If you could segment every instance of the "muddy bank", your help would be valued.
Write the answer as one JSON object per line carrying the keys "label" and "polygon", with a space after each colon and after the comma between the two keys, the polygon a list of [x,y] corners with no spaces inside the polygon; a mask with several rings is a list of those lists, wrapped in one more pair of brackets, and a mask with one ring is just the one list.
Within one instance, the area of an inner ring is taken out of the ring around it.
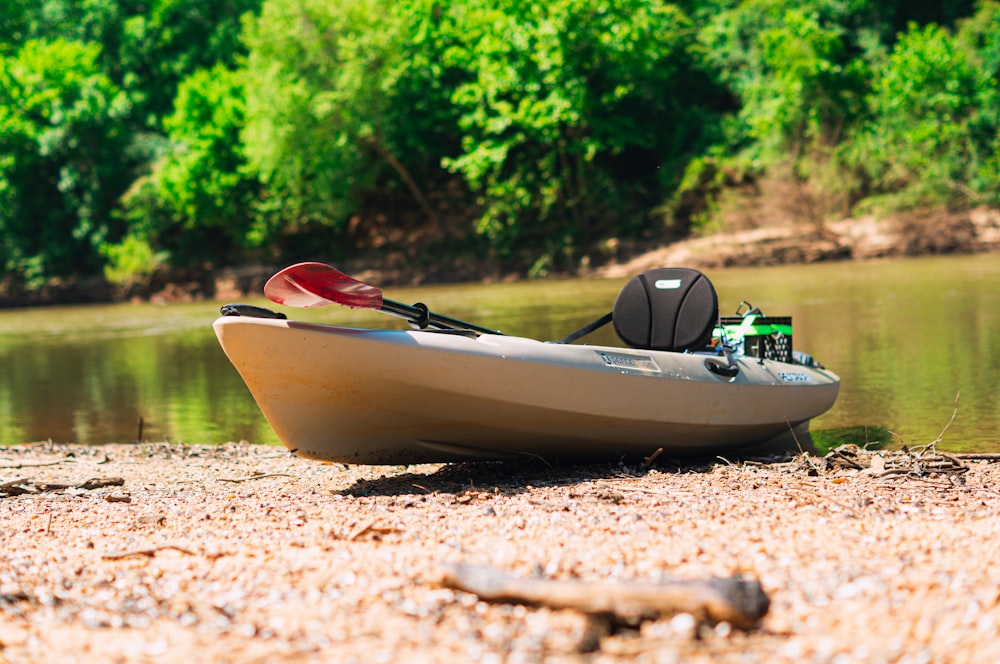
{"label": "muddy bank", "polygon": [[[829,223],[820,227],[804,224],[764,227],[693,238],[665,245],[621,243],[606,249],[602,257],[582,260],[583,264],[575,273],[552,276],[590,276],[621,277],[634,275],[646,269],[663,266],[684,266],[697,268],[740,267],[909,256],[982,253],[1000,250],[1000,211],[982,208],[958,212],[938,212],[879,220],[872,217]],[[286,264],[178,270],[154,276],[149,284],[126,293],[118,292],[100,278],[58,281],[28,293],[0,280],[0,307],[106,302],[132,300],[166,303],[205,299],[228,301],[259,297],[267,278]],[[523,278],[523,274],[505,272],[471,258],[456,258],[449,261],[415,262],[405,257],[413,248],[406,251],[386,249],[337,264],[338,268],[361,279],[383,286],[435,283],[512,280]]]}
{"label": "muddy bank", "polygon": [[[888,661],[995,662],[1000,655],[997,532],[1000,527],[1000,464],[985,459],[903,451],[872,453],[849,447],[831,458],[797,455],[677,466],[661,459],[651,468],[605,465],[550,467],[535,462],[385,467],[328,465],[293,457],[280,448],[236,444],[214,447],[150,444],[89,447],[43,444],[0,449],[0,662],[84,661],[343,662],[884,662]],[[519,578],[587,582],[592,594],[611,584],[737,576],[759,582],[771,605],[760,623],[746,630],[683,613],[617,625],[577,610],[494,601],[440,585],[441,565],[472,562]]]}
{"label": "muddy bank", "polygon": [[632,275],[650,268],[666,265],[682,265],[700,268],[743,267],[842,260],[864,260],[876,258],[993,252],[1000,250],[1000,211],[983,209],[953,213],[940,212],[879,220],[872,217],[829,223],[819,228],[803,225],[768,227],[696,238],[654,249],[595,270],[596,274],[616,277]]}
{"label": "muddy bank", "polygon": [[[628,277],[656,266],[684,266],[698,268],[741,267],[945,254],[968,254],[1000,251],[1000,211],[982,209],[954,213],[940,212],[879,220],[869,217],[826,224],[820,228],[804,225],[779,226],[725,233],[690,239],[663,246],[623,246],[618,248],[611,259],[590,262],[575,273],[560,276]],[[479,281],[516,280],[524,275],[498,273],[491,269],[477,271],[466,264],[452,268],[441,266],[435,272],[413,267],[412,263],[384,258],[384,265],[365,258],[338,264],[338,268],[356,277],[382,286],[407,285],[447,281]],[[169,301],[179,298],[206,297],[227,301],[259,296],[268,277],[284,265],[224,269],[213,274],[203,283],[191,281],[186,285],[174,283],[149,296],[154,300]]]}

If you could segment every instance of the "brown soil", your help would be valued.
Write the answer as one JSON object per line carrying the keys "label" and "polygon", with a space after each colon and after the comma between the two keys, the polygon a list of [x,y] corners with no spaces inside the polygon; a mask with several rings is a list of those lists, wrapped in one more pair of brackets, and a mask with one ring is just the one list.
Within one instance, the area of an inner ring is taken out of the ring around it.
{"label": "brown soil", "polygon": [[969,211],[953,212],[941,211],[880,220],[870,217],[825,224],[819,227],[802,224],[779,225],[705,236],[654,249],[597,270],[603,276],[630,276],[652,267],[681,265],[698,268],[752,266],[816,262],[834,260],[864,260],[874,258],[991,252],[1000,250],[1000,211],[981,208]]}
{"label": "brown soil", "polygon": [[[865,260],[874,258],[1000,251],[1000,211],[981,208],[957,212],[939,211],[878,220],[874,216],[819,225],[788,223],[714,234],[659,246],[619,246],[610,258],[585,262],[589,265],[579,270],[581,276],[627,277],[653,267],[678,266],[702,268],[769,265],[840,260]],[[471,268],[467,265],[444,266],[443,270],[432,272],[398,256],[392,251],[382,250],[377,259],[362,257],[337,267],[358,278],[380,285],[413,285],[440,280],[445,272],[452,280],[487,281],[518,279],[520,275],[502,275],[487,267]],[[278,268],[274,266],[251,266],[238,269],[229,269],[213,274],[208,283],[189,282],[187,289],[171,283],[151,296],[153,300],[167,301],[208,295],[219,300],[236,300],[259,296],[266,280]]]}
{"label": "brown soil", "polygon": [[[1000,210],[981,208],[956,212],[938,211],[884,219],[869,217],[824,224],[787,223],[708,235],[659,246],[619,246],[612,257],[594,261],[578,271],[580,276],[627,277],[654,267],[683,266],[696,268],[741,267],[843,260],[866,260],[876,258],[946,254],[967,254],[1000,251]],[[488,281],[517,279],[520,275],[502,275],[485,266],[455,265],[433,272],[398,257],[391,251],[381,251],[377,260],[364,257],[337,267],[358,278],[380,285],[414,285],[441,280],[445,273],[451,280]],[[187,289],[171,284],[151,296],[153,300],[167,301],[208,295],[219,300],[238,300],[259,295],[267,278],[278,268],[273,265],[224,270],[214,274],[207,284],[190,283]]]}
{"label": "brown soil", "polygon": [[[380,468],[323,464],[290,456],[281,448],[234,444],[218,447],[151,444],[91,447],[42,444],[0,449],[0,661],[422,662],[995,662],[1000,655],[1000,543],[1000,465],[967,457],[901,451],[874,453],[848,448],[829,458],[789,455],[754,461],[655,466],[650,469],[612,465],[553,468],[537,463],[494,463]],[[610,629],[604,620],[572,610],[482,602],[477,596],[435,584],[442,563],[481,563],[517,576],[609,583],[741,575],[760,581],[772,604],[760,627],[746,631],[698,622],[688,613]]]}

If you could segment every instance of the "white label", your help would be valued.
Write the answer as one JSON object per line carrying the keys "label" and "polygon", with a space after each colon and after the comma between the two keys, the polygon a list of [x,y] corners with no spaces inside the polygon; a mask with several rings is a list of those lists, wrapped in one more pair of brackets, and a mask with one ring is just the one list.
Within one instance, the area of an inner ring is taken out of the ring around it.
{"label": "white label", "polygon": [[791,383],[802,383],[811,382],[810,378],[807,374],[790,372],[780,372],[779,375],[783,381]]}
{"label": "white label", "polygon": [[607,366],[623,369],[628,369],[644,371],[656,372],[660,371],[659,367],[651,357],[618,353],[611,353],[598,351],[598,354]]}
{"label": "white label", "polygon": [[682,283],[682,279],[661,279],[654,282],[654,287],[657,289],[664,290],[677,289],[681,287]]}

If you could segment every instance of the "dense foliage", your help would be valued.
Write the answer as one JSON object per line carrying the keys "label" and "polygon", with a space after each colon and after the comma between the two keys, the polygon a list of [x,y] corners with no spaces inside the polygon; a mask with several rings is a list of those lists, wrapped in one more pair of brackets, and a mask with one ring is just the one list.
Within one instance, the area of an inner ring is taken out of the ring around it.
{"label": "dense foliage", "polygon": [[439,258],[448,251],[535,273],[571,267],[620,239],[673,237],[720,224],[777,181],[807,198],[810,224],[855,212],[1000,205],[1000,6],[995,0],[940,2],[853,0],[555,0],[543,2],[460,0],[0,0],[0,283],[39,287],[55,279],[100,274],[127,288],[164,267],[223,265],[263,259],[337,258],[360,249],[421,241]]}

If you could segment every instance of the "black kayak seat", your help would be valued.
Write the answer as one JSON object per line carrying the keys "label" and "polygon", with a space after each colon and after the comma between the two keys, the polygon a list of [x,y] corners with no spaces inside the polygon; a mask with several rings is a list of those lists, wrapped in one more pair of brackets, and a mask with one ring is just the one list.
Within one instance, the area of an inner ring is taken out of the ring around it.
{"label": "black kayak seat", "polygon": [[718,322],[718,299],[714,287],[704,274],[692,268],[656,268],[642,273],[629,280],[618,295],[612,313],[612,320],[618,336],[630,346],[639,349],[679,352],[702,349],[710,343],[713,330]]}

